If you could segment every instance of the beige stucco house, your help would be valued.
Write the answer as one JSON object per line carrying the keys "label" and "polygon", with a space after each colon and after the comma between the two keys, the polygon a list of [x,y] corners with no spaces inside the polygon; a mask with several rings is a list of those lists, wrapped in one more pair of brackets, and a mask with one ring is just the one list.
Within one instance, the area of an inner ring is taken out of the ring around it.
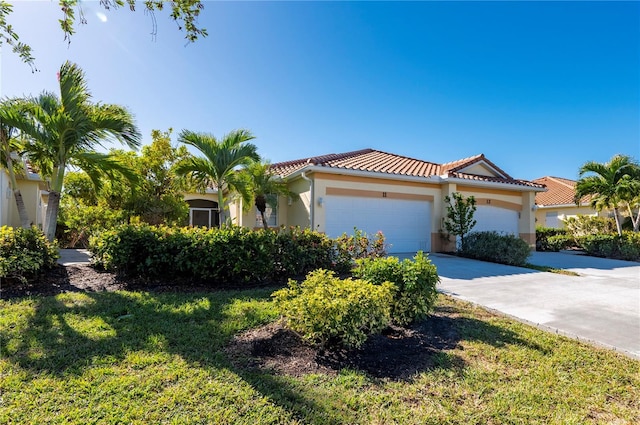
{"label": "beige stucco house", "polygon": [[535,198],[536,206],[535,220],[537,226],[545,227],[558,228],[564,227],[563,220],[580,215],[601,216],[608,216],[608,211],[598,212],[590,206],[589,197],[584,197],[577,205],[575,201],[575,191],[576,181],[558,177],[546,176],[534,180],[532,182],[546,186],[547,191],[537,193]]}
{"label": "beige stucco house", "polygon": [[[41,228],[48,199],[48,193],[46,184],[39,175],[33,171],[29,164],[25,164],[20,168],[24,168],[16,176],[18,186],[21,192],[31,223]],[[6,170],[2,169],[0,172],[0,226],[5,225],[12,227],[20,227],[21,224],[13,193],[11,190],[9,176]]]}
{"label": "beige stucco house", "polygon": [[[443,222],[446,212],[445,196],[459,191],[465,196],[473,195],[477,200],[476,231],[493,230],[517,235],[533,246],[535,245],[535,195],[545,190],[542,184],[513,178],[485,157],[480,155],[444,164],[439,164],[371,149],[306,158],[273,164],[273,170],[287,181],[291,190],[301,196],[297,202],[281,198],[269,217],[269,226],[299,226],[313,229],[335,237],[345,232],[351,234],[355,227],[371,234],[380,231],[384,232],[391,253],[451,250],[454,242],[441,237],[444,230]],[[191,194],[186,197],[191,206],[191,224],[201,225],[217,212],[215,193],[202,195]],[[262,226],[254,207],[245,213],[239,200],[229,204],[231,216],[235,224],[255,228]]]}

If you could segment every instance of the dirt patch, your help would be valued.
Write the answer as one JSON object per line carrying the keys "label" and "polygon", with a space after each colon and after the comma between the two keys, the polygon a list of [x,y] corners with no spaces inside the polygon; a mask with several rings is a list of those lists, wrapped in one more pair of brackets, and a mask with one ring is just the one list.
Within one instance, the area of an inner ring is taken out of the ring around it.
{"label": "dirt patch", "polygon": [[391,326],[381,334],[370,337],[360,349],[324,349],[316,347],[306,341],[299,335],[285,328],[279,323],[272,323],[257,329],[253,329],[235,337],[225,351],[235,366],[286,375],[298,376],[317,373],[333,375],[346,368],[363,371],[374,378],[397,380],[410,380],[419,372],[431,369],[451,360],[448,356],[440,356],[441,351],[459,348],[459,336],[453,321],[446,311],[436,311],[434,315],[408,328]]}
{"label": "dirt patch", "polygon": [[65,266],[59,265],[27,283],[22,283],[18,281],[2,279],[0,283],[0,298],[4,299],[35,295],[55,295],[60,293],[69,292],[87,291],[92,292],[121,290],[127,287],[127,283],[120,280],[112,273],[102,272],[88,265],[77,264]]}

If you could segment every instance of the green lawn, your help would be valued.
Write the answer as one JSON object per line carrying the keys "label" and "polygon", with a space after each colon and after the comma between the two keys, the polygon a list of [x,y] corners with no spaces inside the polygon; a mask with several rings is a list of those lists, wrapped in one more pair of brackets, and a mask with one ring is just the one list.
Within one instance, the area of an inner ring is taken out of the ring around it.
{"label": "green lawn", "polygon": [[451,324],[457,327],[460,338],[457,348],[438,353],[434,368],[420,372],[410,383],[372,379],[357,371],[342,371],[338,376],[312,375],[296,378],[233,368],[222,349],[234,334],[276,319],[270,300],[271,289],[193,294],[156,294],[128,292],[102,293],[70,293],[57,296],[0,301],[1,358],[0,363],[0,424],[216,423],[251,424],[291,423],[408,424],[575,423],[640,423],[640,362],[560,336],[556,336],[441,295],[438,310],[451,316]]}

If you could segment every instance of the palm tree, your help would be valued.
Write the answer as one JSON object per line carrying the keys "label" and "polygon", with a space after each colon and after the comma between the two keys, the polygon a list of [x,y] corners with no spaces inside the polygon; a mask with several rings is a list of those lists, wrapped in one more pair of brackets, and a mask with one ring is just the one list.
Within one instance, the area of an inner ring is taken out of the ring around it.
{"label": "palm tree", "polygon": [[276,206],[277,202],[278,196],[284,196],[294,200],[299,199],[299,195],[289,190],[286,182],[277,175],[271,171],[271,165],[267,162],[253,162],[242,172],[242,176],[248,189],[240,192],[247,195],[243,200],[245,206],[250,206],[252,201],[260,213],[264,229],[268,229],[268,224],[265,215],[267,205]]}
{"label": "palm tree", "polygon": [[582,197],[591,196],[590,204],[598,211],[607,208],[613,208],[618,234],[622,236],[622,227],[619,209],[621,205],[630,203],[638,194],[640,189],[639,168],[639,164],[627,155],[616,155],[608,162],[603,164],[592,161],[586,163],[580,168],[579,173],[581,178],[577,181],[575,199],[577,204]]}
{"label": "palm tree", "polygon": [[21,145],[15,137],[17,132],[15,124],[21,121],[23,117],[19,103],[20,101],[16,99],[10,99],[0,102],[0,168],[6,169],[9,176],[10,187],[13,193],[22,227],[27,229],[32,225],[20,190],[17,184],[16,176],[12,154],[22,149]]}
{"label": "palm tree", "polygon": [[179,142],[192,146],[199,150],[205,156],[189,158],[175,168],[175,172],[179,175],[188,175],[201,187],[214,186],[217,191],[218,197],[219,225],[223,226],[225,214],[224,192],[234,192],[242,191],[244,186],[236,171],[240,167],[248,166],[252,161],[258,161],[257,147],[249,141],[255,138],[250,131],[242,129],[232,131],[219,140],[210,134],[193,132],[188,130],[183,130],[179,136]]}
{"label": "palm tree", "polygon": [[134,179],[132,172],[109,155],[95,152],[96,147],[103,147],[103,141],[117,141],[125,144],[131,148],[137,148],[140,144],[140,134],[129,111],[121,106],[109,104],[94,104],[87,86],[84,73],[78,65],[66,61],[60,69],[59,76],[60,97],[46,91],[36,98],[29,99],[26,111],[26,118],[16,125],[30,140],[25,149],[30,160],[36,164],[49,183],[49,198],[44,221],[44,232],[49,240],[53,240],[55,233],[61,192],[67,167],[74,166],[82,169],[90,175],[94,184],[99,185],[100,175],[118,173]]}

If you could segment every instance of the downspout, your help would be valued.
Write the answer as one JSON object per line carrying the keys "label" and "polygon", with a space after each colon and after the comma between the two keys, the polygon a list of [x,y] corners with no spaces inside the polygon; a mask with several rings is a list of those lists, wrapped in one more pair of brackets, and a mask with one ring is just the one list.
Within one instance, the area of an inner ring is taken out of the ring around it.
{"label": "downspout", "polygon": [[310,218],[309,216],[310,224],[310,228],[313,232],[314,228],[314,207],[315,209],[314,200],[314,184],[313,180],[307,177],[305,172],[304,170],[301,174],[302,178],[310,183]]}

